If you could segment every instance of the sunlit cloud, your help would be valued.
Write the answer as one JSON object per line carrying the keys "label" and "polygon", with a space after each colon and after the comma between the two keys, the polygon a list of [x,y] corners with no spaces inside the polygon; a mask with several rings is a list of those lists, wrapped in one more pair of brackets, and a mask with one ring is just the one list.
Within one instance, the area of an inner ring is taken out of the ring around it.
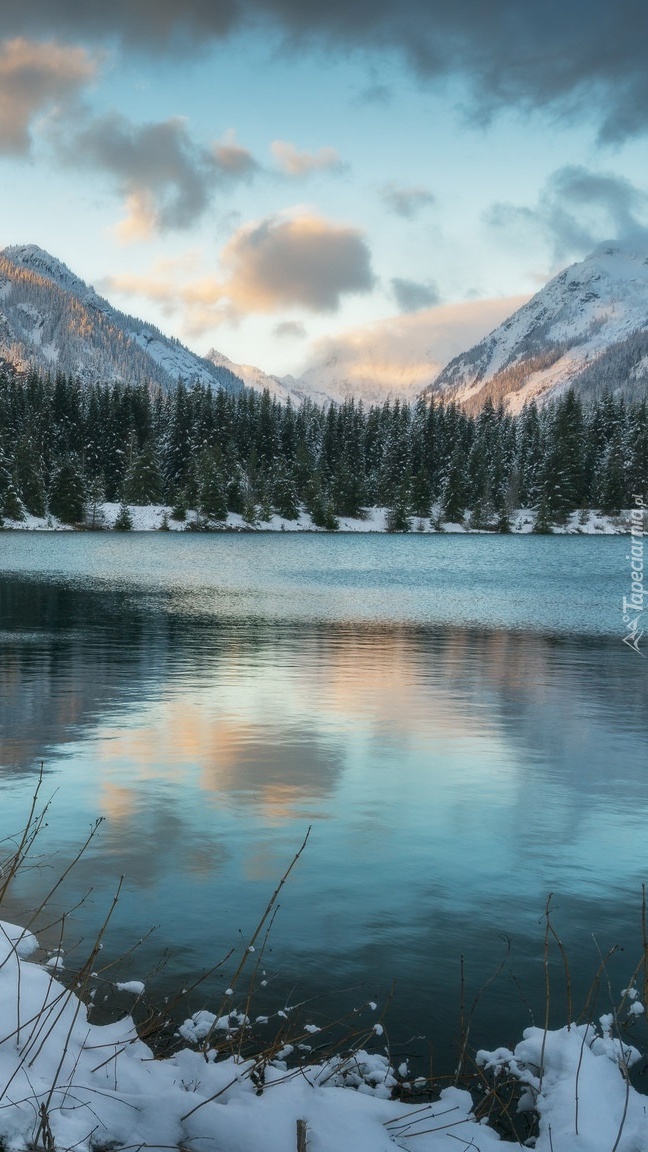
{"label": "sunlit cloud", "polygon": [[281,140],[275,140],[271,145],[271,150],[279,168],[284,175],[294,178],[306,176],[318,171],[343,171],[346,167],[336,150],[331,147],[321,147],[315,152],[299,151],[294,144]]}
{"label": "sunlit cloud", "polygon": [[217,162],[223,174],[228,173],[232,176],[241,179],[250,178],[261,168],[250,151],[237,143],[235,131],[230,130],[222,141],[213,144],[213,152]]}
{"label": "sunlit cloud", "polygon": [[190,279],[180,279],[176,273],[182,269],[169,262],[156,265],[150,275],[117,275],[104,282],[107,288],[126,296],[138,296],[160,304],[167,313],[181,313],[186,330],[198,335],[225,321],[233,321],[254,313],[273,313],[285,307],[299,306],[313,312],[334,312],[345,294],[370,292],[374,283],[369,249],[361,232],[349,226],[340,225],[308,213],[302,213],[291,218],[272,217],[238,228],[221,253],[221,271],[219,275],[195,275]]}
{"label": "sunlit cloud", "polygon": [[335,384],[338,392],[351,395],[360,393],[368,400],[380,401],[385,395],[402,393],[413,396],[430,383],[449,360],[471,346],[496,327],[529,297],[523,296],[446,304],[373,323],[314,341],[310,347],[307,360],[298,374],[310,384],[323,390],[331,385],[331,364],[335,365]]}

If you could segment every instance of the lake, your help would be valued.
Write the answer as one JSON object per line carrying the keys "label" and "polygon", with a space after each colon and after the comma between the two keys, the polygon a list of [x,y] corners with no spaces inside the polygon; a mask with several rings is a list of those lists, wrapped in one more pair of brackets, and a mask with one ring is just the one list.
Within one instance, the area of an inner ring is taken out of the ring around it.
{"label": "lake", "polygon": [[[627,539],[615,537],[107,534],[2,532],[0,536],[0,837],[17,832],[28,809],[41,760],[45,767],[44,796],[53,796],[38,867],[25,872],[11,892],[10,909],[23,920],[99,816],[105,820],[81,862],[54,900],[59,909],[86,900],[68,919],[67,942],[88,941],[102,921],[121,874],[126,879],[104,949],[110,960],[130,948],[151,925],[157,930],[110,978],[144,979],[168,948],[167,966],[149,979],[151,999],[168,995],[249,937],[277,882],[311,826],[308,845],[283,891],[264,962],[268,983],[258,994],[262,1011],[321,995],[307,1010],[313,1022],[372,997],[381,1003],[396,981],[388,1022],[393,1051],[410,1055],[419,1068],[445,1075],[456,1064],[462,956],[467,1004],[504,960],[504,967],[479,1001],[471,1038],[479,1047],[514,1043],[532,1016],[542,1023],[544,911],[548,895],[570,960],[575,1004],[580,1007],[603,952],[616,943],[624,946],[609,965],[614,992],[623,987],[641,953],[641,890],[648,873],[648,705],[645,661],[622,643],[621,600],[627,589]],[[186,1014],[219,999],[232,965],[187,998]],[[564,982],[555,968],[551,1011],[564,1023]]]}

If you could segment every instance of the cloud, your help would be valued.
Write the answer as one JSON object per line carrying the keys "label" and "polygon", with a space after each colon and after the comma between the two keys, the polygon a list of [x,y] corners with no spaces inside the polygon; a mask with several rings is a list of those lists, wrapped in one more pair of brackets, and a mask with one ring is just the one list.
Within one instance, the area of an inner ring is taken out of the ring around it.
{"label": "cloud", "polygon": [[310,347],[306,364],[297,374],[320,391],[362,395],[368,401],[378,401],[386,395],[404,394],[413,396],[433,380],[440,370],[455,356],[483,338],[521,305],[529,297],[516,297],[446,304],[352,329],[335,336],[317,340]]}
{"label": "cloud", "polygon": [[394,96],[394,92],[391,86],[374,79],[372,82],[361,88],[353,98],[353,103],[360,105],[378,106],[387,107],[393,102]]}
{"label": "cloud", "polygon": [[285,321],[276,325],[272,332],[274,336],[282,338],[295,338],[302,339],[306,337],[307,333],[304,324],[298,321]]}
{"label": "cloud", "polygon": [[18,155],[28,153],[31,145],[30,131],[34,118],[53,104],[64,102],[77,95],[80,89],[94,78],[98,64],[85,49],[53,43],[35,43],[22,38],[0,42],[0,152]]}
{"label": "cloud", "polygon": [[299,306],[313,312],[336,312],[343,295],[370,292],[374,285],[370,253],[362,234],[352,227],[339,225],[306,212],[288,219],[272,216],[238,229],[222,250],[220,275],[200,275],[196,272],[187,280],[187,264],[158,263],[149,276],[115,276],[106,281],[106,287],[125,295],[136,295],[159,303],[167,313],[181,312],[186,332],[198,335],[225,321],[234,322],[247,314],[276,312],[285,307]]}
{"label": "cloud", "polygon": [[332,223],[320,217],[305,213],[290,219],[268,217],[258,223],[239,229],[222,252],[222,263],[228,271],[228,296],[243,311],[272,311],[281,306],[299,305],[316,312],[331,312],[337,310],[342,295],[352,293],[368,293],[374,285],[370,253],[363,236],[357,229]]}
{"label": "cloud", "polygon": [[337,151],[331,147],[321,147],[314,153],[300,151],[291,143],[277,139],[271,145],[271,150],[280,169],[285,175],[295,178],[309,175],[316,171],[342,171],[347,167],[342,161]]}
{"label": "cloud", "polygon": [[230,131],[222,142],[213,145],[213,154],[222,172],[241,179],[249,179],[258,171],[260,166],[249,151],[237,143],[234,131]]}
{"label": "cloud", "polygon": [[428,188],[421,186],[412,186],[408,187],[400,186],[394,183],[389,183],[380,190],[381,198],[389,210],[395,214],[404,218],[411,219],[417,216],[421,210],[435,203],[435,198]]}
{"label": "cloud", "polygon": [[408,313],[417,311],[423,308],[428,308],[439,303],[440,297],[438,289],[435,283],[431,281],[421,282],[400,278],[392,278],[391,283],[392,291],[399,307],[402,311]]}
{"label": "cloud", "polygon": [[648,226],[648,193],[634,185],[628,180],[613,173],[597,173],[580,166],[566,166],[553,173],[542,190],[536,205],[532,208],[500,202],[492,206],[485,215],[486,222],[515,236],[520,231],[539,235],[550,244],[554,261],[559,264],[573,258],[587,255],[601,242],[607,240],[630,240],[646,233]]}
{"label": "cloud", "polygon": [[484,116],[512,105],[525,110],[542,108],[596,119],[603,140],[619,140],[648,128],[648,71],[645,65],[645,45],[648,38],[648,8],[634,0],[550,0],[539,3],[522,3],[518,0],[492,0],[488,4],[467,0],[379,0],[332,0],[324,5],[320,0],[112,0],[111,4],[56,0],[3,0],[3,27],[6,35],[31,33],[120,39],[125,46],[149,51],[195,49],[239,29],[258,28],[267,38],[274,28],[295,52],[308,45],[384,53],[399,54],[418,75],[428,78],[458,75],[466,79],[473,93],[475,109]]}
{"label": "cloud", "polygon": [[221,184],[250,178],[256,167],[253,157],[231,138],[210,148],[203,147],[194,140],[184,119],[178,117],[139,125],[132,122],[120,113],[113,112],[97,117],[86,114],[73,120],[64,116],[52,122],[48,131],[58,159],[69,167],[107,173],[115,182],[126,203],[126,217],[118,227],[118,234],[123,241],[143,239],[155,232],[187,228],[202,216],[210,204],[213,191]]}

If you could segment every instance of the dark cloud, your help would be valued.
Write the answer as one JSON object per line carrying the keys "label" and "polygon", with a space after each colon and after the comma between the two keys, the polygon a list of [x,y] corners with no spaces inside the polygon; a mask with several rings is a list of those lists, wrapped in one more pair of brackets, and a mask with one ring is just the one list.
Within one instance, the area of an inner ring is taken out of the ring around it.
{"label": "dark cloud", "polygon": [[389,210],[395,214],[408,219],[412,219],[418,215],[422,209],[435,203],[435,198],[429,189],[422,186],[403,186],[393,183],[389,183],[380,190],[381,198]]}
{"label": "dark cloud", "polygon": [[51,43],[32,43],[22,38],[0,43],[0,152],[12,154],[26,154],[31,148],[31,128],[34,118],[50,106],[74,98],[96,73],[96,63],[84,49]]}
{"label": "dark cloud", "polygon": [[541,193],[537,205],[532,208],[503,203],[494,204],[486,214],[486,220],[493,226],[514,234],[521,229],[534,231],[550,243],[554,259],[559,263],[571,258],[585,256],[599,243],[606,240],[630,240],[639,235],[645,235],[648,224],[648,194],[624,178],[612,173],[597,173],[580,166],[566,166],[553,173]]}
{"label": "dark cloud", "polygon": [[179,118],[138,125],[116,112],[97,117],[61,118],[50,125],[50,139],[59,160],[71,167],[88,169],[109,174],[126,200],[127,216],[120,229],[124,239],[142,238],[154,231],[186,228],[195,222],[209,206],[214,188],[225,182],[250,178],[257,166],[251,154],[231,140],[206,149],[193,139],[185,121]]}
{"label": "dark cloud", "polygon": [[304,324],[298,321],[284,321],[275,326],[273,330],[273,335],[283,338],[294,338],[303,339],[308,335]]}
{"label": "dark cloud", "polygon": [[409,313],[438,304],[440,300],[440,295],[437,287],[432,281],[422,282],[400,278],[392,278],[391,283],[393,294],[401,311]]}
{"label": "dark cloud", "polygon": [[365,50],[396,50],[420,74],[427,77],[461,73],[469,80],[481,115],[487,116],[502,106],[545,107],[596,116],[603,139],[618,140],[648,127],[648,75],[644,49],[648,38],[648,6],[636,0],[555,0],[527,3],[522,0],[394,0],[288,0],[112,0],[111,4],[63,0],[2,0],[3,35],[51,33],[82,38],[118,36],[124,44],[150,50],[199,46],[241,27],[275,28],[294,46],[313,43]]}

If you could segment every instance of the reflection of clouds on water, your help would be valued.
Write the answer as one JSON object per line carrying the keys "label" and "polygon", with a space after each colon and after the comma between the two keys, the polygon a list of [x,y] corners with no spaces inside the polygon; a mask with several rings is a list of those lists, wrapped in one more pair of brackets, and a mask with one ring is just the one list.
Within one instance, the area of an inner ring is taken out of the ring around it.
{"label": "reflection of clouds on water", "polygon": [[[480,984],[500,960],[500,931],[518,933],[529,964],[548,890],[587,936],[596,927],[596,902],[607,902],[606,925],[612,933],[618,909],[634,898],[645,855],[647,705],[633,656],[611,641],[455,629],[226,621],[176,615],[151,602],[103,599],[79,586],[73,597],[21,594],[16,627],[32,617],[31,637],[10,636],[0,653],[0,829],[17,829],[32,792],[32,775],[45,751],[49,784],[59,786],[48,832],[61,859],[67,859],[95,815],[107,818],[67,895],[95,886],[96,917],[102,919],[121,872],[128,876],[118,913],[128,943],[151,923],[161,923],[160,942],[180,951],[188,973],[204,966],[253,927],[310,823],[314,825],[309,845],[281,898],[282,909],[273,932],[273,963],[322,979],[381,978],[415,990],[414,1018],[436,990],[456,987],[458,953],[476,955]],[[35,904],[44,886],[37,873],[27,873],[13,896]]]}
{"label": "reflection of clouds on water", "polygon": [[156,795],[148,789],[135,785],[131,788],[119,788],[117,820],[106,812],[107,819],[87,856],[82,861],[78,870],[85,883],[102,885],[105,875],[124,875],[130,884],[145,889],[153,888],[171,874],[175,884],[182,876],[201,881],[215,878],[222,870],[229,856],[228,849],[219,837],[217,829],[211,834],[205,829],[195,827],[172,797]]}
{"label": "reflection of clouds on water", "polygon": [[276,724],[272,726],[238,721],[230,715],[214,715],[214,695],[211,691],[198,700],[181,695],[178,699],[140,709],[137,721],[131,720],[128,726],[102,726],[93,735],[91,756],[104,767],[98,783],[97,802],[101,812],[117,823],[131,817],[143,782],[165,788],[207,792],[210,806],[217,808],[224,803],[251,807],[270,822],[293,819],[301,814],[302,805],[330,798],[342,768],[342,757],[338,742],[322,740],[302,730],[298,736]]}

